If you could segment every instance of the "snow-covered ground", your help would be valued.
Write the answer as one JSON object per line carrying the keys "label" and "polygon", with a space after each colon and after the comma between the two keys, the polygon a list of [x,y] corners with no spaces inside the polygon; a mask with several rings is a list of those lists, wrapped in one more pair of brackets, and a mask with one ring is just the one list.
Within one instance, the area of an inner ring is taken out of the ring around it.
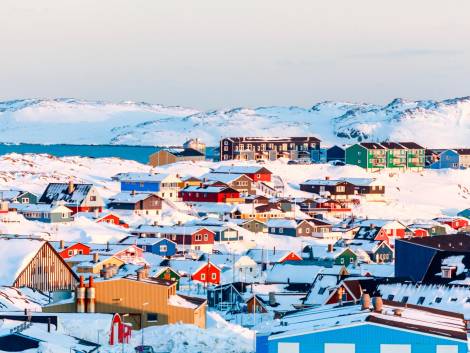
{"label": "snow-covered ground", "polygon": [[[354,211],[355,216],[395,219],[408,223],[429,219],[440,216],[453,216],[460,210],[470,207],[470,170],[425,170],[421,172],[391,173],[387,172],[371,173],[354,166],[337,167],[325,164],[311,165],[288,165],[283,161],[275,161],[263,165],[282,178],[286,186],[284,196],[308,196],[309,194],[299,190],[299,183],[309,178],[368,177],[375,177],[386,186],[386,202],[363,202]],[[146,171],[175,173],[183,176],[190,175],[199,176],[220,165],[229,165],[234,162],[182,162],[158,168],[154,168],[131,161],[114,158],[99,159],[76,157],[67,157],[59,158],[46,155],[20,154],[11,154],[0,157],[0,189],[18,188],[41,194],[49,182],[65,182],[72,180],[79,182],[93,183],[105,199],[119,192],[119,183],[110,179],[119,172]],[[95,223],[81,217],[71,224],[48,224],[26,221],[19,215],[20,222],[0,223],[0,231],[14,234],[51,233],[53,238],[63,238],[67,240],[76,240],[105,242],[109,240],[122,238],[128,234],[125,229],[112,225]],[[258,246],[272,246],[297,248],[301,245],[298,240],[284,237],[254,237],[247,235],[246,240]],[[167,208],[159,222],[169,224],[178,220],[183,221],[190,220],[191,216]],[[133,225],[139,224],[143,220],[133,215],[125,219]]]}
{"label": "snow-covered ground", "polygon": [[116,144],[151,145],[180,145],[188,138],[199,137],[210,145],[217,145],[220,138],[235,133],[239,136],[298,136],[313,135],[318,137],[326,144],[350,143],[359,140],[411,140],[428,147],[469,147],[470,121],[470,97],[438,101],[411,101],[396,99],[383,106],[363,103],[325,102],[315,104],[311,108],[278,106],[253,108],[240,108],[203,112],[194,109],[133,102],[112,103],[71,99],[30,99],[0,102],[0,141],[16,143]]}

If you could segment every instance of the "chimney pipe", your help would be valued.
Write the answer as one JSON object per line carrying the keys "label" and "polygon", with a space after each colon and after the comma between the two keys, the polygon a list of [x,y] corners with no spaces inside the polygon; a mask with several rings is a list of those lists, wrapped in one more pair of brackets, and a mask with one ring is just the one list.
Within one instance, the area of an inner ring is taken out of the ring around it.
{"label": "chimney pipe", "polygon": [[329,245],[328,243],[328,249],[327,249],[329,253],[332,253],[334,250],[334,245],[330,243]]}
{"label": "chimney pipe", "polygon": [[325,180],[328,180],[326,181],[330,180],[330,177],[329,176],[325,176]]}
{"label": "chimney pipe", "polygon": [[273,292],[269,292],[268,297],[269,295],[269,305],[272,306],[276,305],[276,300],[275,293]]}
{"label": "chimney pipe", "polygon": [[47,332],[50,333],[51,331],[51,319],[49,316],[47,324]]}
{"label": "chimney pipe", "polygon": [[93,261],[94,263],[98,263],[99,261],[99,253],[93,253]]}
{"label": "chimney pipe", "polygon": [[84,313],[85,311],[85,292],[84,279],[83,275],[81,276],[80,277],[80,282],[78,287],[76,287],[76,312],[79,313]]}
{"label": "chimney pipe", "polygon": [[381,296],[377,296],[373,298],[373,300],[374,312],[379,313],[383,312],[382,311],[383,305],[383,301]]}
{"label": "chimney pipe", "polygon": [[94,285],[93,278],[91,275],[89,278],[89,284],[87,289],[86,290],[86,308],[87,313],[94,313],[95,311],[95,289]]}
{"label": "chimney pipe", "polygon": [[62,251],[65,247],[65,243],[64,240],[60,240],[60,248]]}
{"label": "chimney pipe", "polygon": [[73,181],[71,181],[73,180],[69,181],[67,189],[67,193],[70,194],[72,194],[74,191],[75,187]]}
{"label": "chimney pipe", "polygon": [[362,306],[361,305],[361,310],[369,310],[370,308],[371,302],[371,298],[369,294],[367,293],[363,293],[361,302]]}

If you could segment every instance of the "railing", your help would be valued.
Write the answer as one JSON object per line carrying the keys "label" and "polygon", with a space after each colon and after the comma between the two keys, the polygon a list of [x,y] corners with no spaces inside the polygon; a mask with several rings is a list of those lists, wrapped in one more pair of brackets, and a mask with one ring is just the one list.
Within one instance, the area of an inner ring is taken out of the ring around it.
{"label": "railing", "polygon": [[25,330],[32,326],[32,323],[30,322],[25,322],[11,329],[10,330],[10,334],[19,333],[20,333]]}

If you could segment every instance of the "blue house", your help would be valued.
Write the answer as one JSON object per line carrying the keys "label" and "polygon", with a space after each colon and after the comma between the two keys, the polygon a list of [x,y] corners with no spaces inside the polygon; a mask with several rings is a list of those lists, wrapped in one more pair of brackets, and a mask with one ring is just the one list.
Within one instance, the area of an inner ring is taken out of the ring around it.
{"label": "blue house", "polygon": [[340,161],[345,162],[345,149],[336,145],[331,147],[326,150],[326,160],[327,162],[334,161]]}
{"label": "blue house", "polygon": [[430,165],[431,170],[432,169],[443,169],[447,168],[454,169],[459,169],[460,167],[460,156],[458,152],[457,154],[457,151],[448,149],[442,152],[439,157],[439,160]]}
{"label": "blue house", "polygon": [[177,244],[169,239],[163,238],[157,238],[149,237],[141,238],[134,236],[130,236],[119,242],[122,244],[132,245],[134,244],[141,248],[143,251],[152,253],[160,256],[169,257],[173,256],[177,250]]}
{"label": "blue house", "polygon": [[151,192],[155,192],[156,193],[160,191],[162,181],[168,174],[161,174],[139,173],[125,173],[118,176],[121,186],[121,191]]}
{"label": "blue house", "polygon": [[409,306],[394,302],[383,302],[381,298],[374,301],[373,307],[365,299],[363,305],[334,306],[328,305],[317,308],[296,311],[286,314],[279,322],[275,322],[267,331],[258,333],[256,339],[256,353],[467,353],[467,346],[466,325],[463,315],[444,311],[417,306]]}

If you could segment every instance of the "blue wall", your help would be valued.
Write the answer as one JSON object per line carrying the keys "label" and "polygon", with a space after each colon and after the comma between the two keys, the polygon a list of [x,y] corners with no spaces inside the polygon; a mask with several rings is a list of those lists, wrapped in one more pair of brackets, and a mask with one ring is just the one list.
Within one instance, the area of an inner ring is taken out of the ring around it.
{"label": "blue wall", "polygon": [[[268,229],[268,233],[271,234],[281,235],[286,236],[291,236],[296,237],[297,233],[295,228],[283,228],[283,233],[279,232],[280,228],[278,227],[269,227]],[[273,231],[274,228],[274,233]]]}
{"label": "blue wall", "polygon": [[[173,256],[176,252],[176,245],[174,242],[170,241],[167,239],[163,239],[160,241],[152,245],[147,245],[146,247],[146,251],[155,254],[162,256]],[[167,247],[167,251],[162,252],[160,249],[161,244],[162,245],[166,245]]]}
{"label": "blue wall", "polygon": [[361,325],[352,327],[335,329],[291,337],[281,338],[269,340],[267,350],[263,342],[263,336],[257,338],[257,353],[277,353],[277,344],[280,342],[294,342],[300,344],[300,353],[324,353],[324,343],[345,343],[356,344],[355,353],[380,353],[380,344],[404,344],[411,345],[411,353],[435,353],[437,345],[458,345],[458,353],[467,353],[467,346],[466,342],[449,340],[443,337],[441,338],[428,335],[386,327],[368,324]]}
{"label": "blue wall", "polygon": [[403,241],[397,240],[395,243],[395,277],[410,277],[414,281],[422,281],[427,272],[432,260],[436,253],[436,250],[427,247],[421,246]]}
{"label": "blue wall", "polygon": [[158,192],[160,189],[160,183],[158,182],[142,182],[132,181],[134,182],[126,181],[122,181],[121,184],[121,191],[127,191],[154,192]]}
{"label": "blue wall", "polygon": [[[441,170],[443,168],[447,168],[458,169],[460,166],[460,160],[459,156],[455,151],[451,150],[448,150],[441,153],[439,163],[438,161],[438,166]],[[432,166],[433,170],[435,168],[434,163]]]}

